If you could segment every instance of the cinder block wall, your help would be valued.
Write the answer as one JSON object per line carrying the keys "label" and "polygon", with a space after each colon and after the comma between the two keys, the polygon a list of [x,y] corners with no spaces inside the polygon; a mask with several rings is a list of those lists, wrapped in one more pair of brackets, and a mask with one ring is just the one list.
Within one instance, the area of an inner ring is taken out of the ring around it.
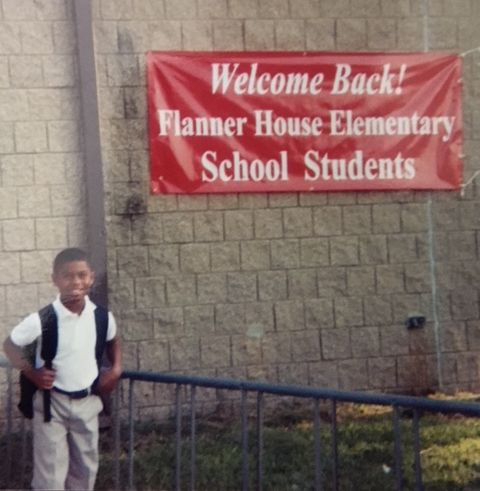
{"label": "cinder block wall", "polygon": [[[139,370],[172,371],[352,389],[419,392],[438,388],[440,366],[443,389],[470,389],[479,387],[480,314],[479,309],[480,261],[480,180],[474,181],[464,192],[316,193],[149,196],[144,54],[149,50],[234,50],[407,51],[440,50],[463,53],[480,45],[480,3],[476,0],[93,0],[93,10],[106,200],[109,294],[110,306],[120,319],[126,367]],[[0,0],[0,162],[1,166],[0,209],[0,312],[2,329],[6,332],[16,318],[44,303],[52,292],[48,279],[49,261],[58,248],[84,242],[84,198],[75,39],[71,1]],[[465,179],[480,168],[480,51],[464,57]],[[426,328],[409,332],[403,323],[410,314],[426,315]],[[146,409],[160,398],[146,387],[140,404]]]}
{"label": "cinder block wall", "polygon": [[0,0],[0,333],[2,340],[20,318],[49,302],[55,292],[50,281],[51,264],[54,254],[63,247],[85,243],[86,234],[84,202],[84,165],[81,148],[82,130],[80,125],[76,46],[72,4],[62,0]]}
{"label": "cinder block wall", "polygon": [[[220,0],[108,1],[96,2],[96,30],[104,156],[107,176],[110,301],[113,309],[121,313],[127,366],[144,370],[166,370],[353,389],[421,391],[438,387],[437,347],[441,350],[442,381],[445,389],[470,388],[478,386],[479,308],[479,243],[478,182],[461,193],[389,193],[243,194],[188,196],[149,196],[145,101],[145,52],[149,50],[272,50],[405,51],[444,50],[461,53],[479,45],[480,4],[469,0],[434,1],[406,0]],[[480,52],[465,57],[465,130],[466,178],[479,168],[479,104]],[[427,316],[426,328],[408,332],[403,322],[413,313]],[[152,394],[145,393],[144,405],[155,402]]]}

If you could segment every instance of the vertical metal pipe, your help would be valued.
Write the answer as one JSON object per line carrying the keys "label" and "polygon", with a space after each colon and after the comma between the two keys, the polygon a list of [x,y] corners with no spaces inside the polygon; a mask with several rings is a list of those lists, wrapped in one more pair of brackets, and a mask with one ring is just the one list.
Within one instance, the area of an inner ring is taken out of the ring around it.
{"label": "vertical metal pipe", "polygon": [[414,457],[415,481],[415,489],[418,491],[423,491],[424,489],[422,474],[421,458],[420,451],[421,447],[419,425],[420,427],[420,417],[418,409],[415,409],[414,412],[412,428],[413,430]]}
{"label": "vertical metal pipe", "polygon": [[114,481],[115,489],[120,489],[120,387],[117,387],[114,394]]}
{"label": "vertical metal pipe", "polygon": [[129,446],[129,455],[128,470],[129,468],[128,476],[128,480],[129,490],[134,491],[134,396],[133,392],[134,384],[134,380],[130,378],[129,387]]}
{"label": "vertical metal pipe", "polygon": [[321,428],[320,415],[320,401],[317,397],[314,402],[314,430],[315,452],[315,491],[321,491],[323,486],[322,482],[321,461],[321,437],[320,432]]}
{"label": "vertical metal pipe", "polygon": [[108,303],[106,262],[107,264],[107,253],[104,203],[105,201],[98,103],[96,70],[91,0],[74,0],[74,7],[77,39],[80,86],[85,164],[86,192],[87,201],[86,206],[88,241],[90,259],[96,274],[95,286],[91,293],[91,297],[97,302],[107,307]]}
{"label": "vertical metal pipe", "polygon": [[332,487],[334,491],[338,491],[338,442],[337,419],[337,404],[336,400],[331,400],[331,428],[332,450]]}
{"label": "vertical metal pipe", "polygon": [[263,433],[264,411],[264,400],[262,392],[258,392],[257,397],[257,490],[262,491],[263,487],[263,473],[264,475],[263,463],[264,431]]}
{"label": "vertical metal pipe", "polygon": [[195,491],[196,471],[196,386],[192,384],[191,389],[191,402],[190,407],[191,415],[190,413],[191,425],[191,466],[190,487],[191,491]]}
{"label": "vertical metal pipe", "polygon": [[181,386],[177,383],[175,391],[176,430],[176,442],[175,449],[176,447],[175,466],[175,487],[176,491],[180,491],[181,483],[181,430],[182,416],[181,399],[180,394]]}
{"label": "vertical metal pipe", "polygon": [[442,334],[441,325],[438,313],[437,276],[436,270],[435,243],[435,235],[434,226],[432,193],[430,191],[427,203],[428,240],[428,248],[430,268],[431,294],[432,300],[432,315],[434,330],[434,334],[436,354],[438,386],[440,390],[444,390],[443,372],[442,367],[443,363],[442,344]]}
{"label": "vertical metal pipe", "polygon": [[246,402],[247,398],[247,391],[242,389],[241,394],[241,420],[242,442],[242,487],[243,491],[248,491],[248,435],[247,406]]}
{"label": "vertical metal pipe", "polygon": [[393,406],[393,415],[394,437],[394,451],[395,473],[395,487],[396,491],[402,491],[403,487],[402,464],[402,452],[401,439],[400,416],[400,412],[398,406]]}
{"label": "vertical metal pipe", "polygon": [[[428,197],[426,211],[428,228],[427,232],[428,244],[428,253],[430,269],[430,273],[432,305],[432,314],[434,333],[435,344],[438,385],[440,390],[444,389],[443,371],[442,367],[443,363],[442,344],[442,328],[438,312],[437,275],[435,241],[435,226],[433,212],[434,205],[431,190],[427,195]],[[429,13],[428,0],[421,0],[422,13],[423,35],[423,51],[428,53],[430,45]]]}

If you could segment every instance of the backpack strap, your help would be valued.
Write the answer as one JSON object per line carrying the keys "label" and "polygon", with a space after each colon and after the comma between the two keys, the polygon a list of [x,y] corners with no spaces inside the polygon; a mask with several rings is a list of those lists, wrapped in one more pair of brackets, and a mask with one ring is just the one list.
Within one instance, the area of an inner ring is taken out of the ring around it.
{"label": "backpack strap", "polygon": [[103,307],[97,305],[97,306],[94,312],[95,317],[96,331],[96,335],[95,356],[97,364],[98,370],[98,375],[92,385],[92,389],[94,393],[99,379],[104,354],[107,340],[107,336],[109,319],[109,315],[108,310]]}
{"label": "backpack strap", "polygon": [[101,306],[97,306],[94,312],[95,317],[96,329],[96,338],[95,355],[97,363],[98,368],[100,369],[106,344],[108,328],[109,320],[109,315],[108,310]]}
{"label": "backpack strap", "polygon": [[58,323],[56,314],[52,304],[50,304],[38,311],[41,320],[42,332],[41,350],[40,355],[43,360],[45,361],[45,368],[52,369],[52,362],[56,354],[58,345]]}
{"label": "backpack strap", "polygon": [[[51,303],[39,311],[39,315],[41,320],[42,332],[42,338],[41,351],[40,355],[44,362],[46,368],[52,370],[52,362],[56,354],[58,345],[58,322],[56,313]],[[44,421],[47,422],[51,421],[51,390],[43,390]]]}
{"label": "backpack strap", "polygon": [[[52,305],[50,304],[38,311],[41,323],[41,356],[45,361],[45,366],[51,369],[52,365],[52,361],[56,353],[58,342],[58,326],[56,314]],[[33,397],[38,388],[21,373],[20,376],[20,400],[18,407],[22,414],[29,419],[33,419]],[[50,391],[43,391],[44,405],[44,417],[45,421],[51,421],[50,404]],[[25,351],[29,360],[34,367],[35,361],[38,339],[26,347]]]}

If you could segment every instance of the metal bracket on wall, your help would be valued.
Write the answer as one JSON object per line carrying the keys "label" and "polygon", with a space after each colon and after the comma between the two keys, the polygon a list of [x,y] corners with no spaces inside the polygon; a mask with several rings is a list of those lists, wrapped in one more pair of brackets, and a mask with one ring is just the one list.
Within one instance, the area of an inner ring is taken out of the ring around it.
{"label": "metal bracket on wall", "polygon": [[424,327],[426,322],[426,316],[417,315],[415,316],[409,316],[405,322],[407,329],[411,330],[415,329],[419,329]]}

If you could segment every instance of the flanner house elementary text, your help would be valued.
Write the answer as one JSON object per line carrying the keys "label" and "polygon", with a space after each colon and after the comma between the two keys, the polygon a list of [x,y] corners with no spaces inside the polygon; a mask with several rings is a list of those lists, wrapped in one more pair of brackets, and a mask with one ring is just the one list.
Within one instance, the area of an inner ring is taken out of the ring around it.
{"label": "flanner house elementary text", "polygon": [[[419,116],[416,111],[410,116],[367,117],[357,116],[350,110],[330,110],[326,126],[322,116],[300,116],[284,117],[275,115],[273,110],[253,110],[253,117],[200,117],[182,116],[179,110],[158,109],[159,136],[243,136],[249,127],[255,137],[290,136],[294,137],[319,136],[326,130],[332,136],[395,135],[439,135],[445,143],[451,138],[455,116]],[[311,77],[306,73],[264,73],[258,77],[258,63],[251,64],[248,72],[239,72],[239,63],[213,63],[212,68],[212,95],[218,92],[224,94],[230,89],[237,95],[275,95],[320,94],[325,77],[323,73],[316,73]],[[305,169],[304,178],[309,181],[321,178],[325,180],[360,179],[411,179],[415,177],[415,159],[403,157],[400,151],[394,158],[368,159],[364,162],[363,152],[357,150],[351,160],[329,158],[328,152],[323,153],[312,149],[304,154]],[[218,161],[216,150],[206,150],[201,157],[202,172],[201,179],[205,182],[212,182],[217,179],[225,182],[234,181],[288,180],[288,150],[280,151],[278,158],[272,158],[264,162],[259,159],[248,161],[237,151],[232,151],[232,158]],[[335,96],[349,93],[353,95],[402,94],[401,83],[405,75],[406,65],[402,64],[399,74],[392,73],[390,64],[383,65],[382,73],[367,74],[363,73],[352,74],[352,67],[347,64],[336,64],[336,73],[330,93]]]}
{"label": "flanner house elementary text", "polygon": [[[231,61],[205,62],[202,75],[192,82],[188,95],[182,99],[177,77],[174,82],[162,79],[171,67],[168,62],[162,65],[162,74],[159,81],[148,81],[160,91],[150,109],[150,126],[151,144],[169,145],[170,149],[163,156],[170,155],[182,168],[186,157],[191,160],[198,185],[261,183],[285,183],[302,180],[305,186],[315,187],[315,183],[386,181],[414,181],[420,176],[420,185],[425,187],[425,169],[430,163],[425,159],[436,159],[440,148],[455,148],[457,166],[460,128],[458,78],[452,69],[444,69],[434,91],[430,87],[431,73],[423,74],[418,60],[409,67],[408,60],[367,63],[332,62],[323,67],[306,62],[307,69],[274,58],[276,65],[271,63]],[[453,100],[438,104],[439,97],[444,97],[447,82],[451,85]],[[176,99],[169,90],[173,82],[181,95]],[[428,89],[419,90],[424,80]],[[425,102],[423,94],[431,94]]]}

